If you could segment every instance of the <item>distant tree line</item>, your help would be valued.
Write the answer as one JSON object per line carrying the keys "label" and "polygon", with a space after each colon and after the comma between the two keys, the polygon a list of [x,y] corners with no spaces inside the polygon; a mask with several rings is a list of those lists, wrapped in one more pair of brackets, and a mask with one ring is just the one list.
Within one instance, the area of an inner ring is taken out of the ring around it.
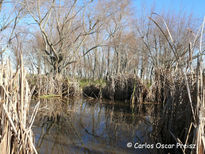
{"label": "distant tree line", "polygon": [[[1,62],[6,54],[10,54],[17,64],[21,52],[27,67],[30,73],[47,74],[61,74],[67,76],[98,79],[110,75],[124,73],[135,73],[144,80],[151,80],[155,69],[159,67],[170,68],[184,68],[197,58],[195,54],[199,41],[197,30],[202,22],[191,15],[168,12],[157,14],[153,8],[152,10],[144,8],[138,11],[133,8],[132,0],[100,0],[96,1],[84,0],[14,0],[8,1],[0,0],[1,16],[1,22],[0,26],[1,38]],[[5,11],[9,9],[11,13]]]}

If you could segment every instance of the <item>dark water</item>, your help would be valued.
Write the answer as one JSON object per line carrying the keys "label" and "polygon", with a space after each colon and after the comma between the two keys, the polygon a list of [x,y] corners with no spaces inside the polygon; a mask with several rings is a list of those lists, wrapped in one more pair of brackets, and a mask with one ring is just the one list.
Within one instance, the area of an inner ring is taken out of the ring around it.
{"label": "dark water", "polygon": [[33,129],[35,136],[36,147],[40,154],[62,154],[99,153],[109,153],[113,154],[130,153],[153,153],[145,149],[136,149],[132,147],[128,149],[127,144],[129,142],[136,143],[153,143],[150,137],[150,133],[152,130],[151,119],[148,113],[142,113],[140,114],[133,111],[130,106],[125,103],[112,102],[106,101],[93,101],[81,99],[73,101],[62,102],[55,100],[49,100],[41,102],[41,107],[37,116],[34,124]]}

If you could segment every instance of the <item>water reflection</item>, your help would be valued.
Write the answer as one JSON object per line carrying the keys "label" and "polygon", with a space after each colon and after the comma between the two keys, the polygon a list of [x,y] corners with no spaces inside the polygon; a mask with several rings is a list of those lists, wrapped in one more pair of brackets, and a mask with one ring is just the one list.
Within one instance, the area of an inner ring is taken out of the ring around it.
{"label": "water reflection", "polygon": [[138,114],[133,111],[128,104],[122,103],[103,101],[92,101],[81,99],[79,99],[74,101],[62,102],[55,100],[46,100],[41,103],[41,108],[34,124],[33,130],[36,137],[36,146],[38,151],[43,154],[46,153],[62,154],[69,153],[109,153],[113,154],[128,153],[152,153],[146,149],[137,150],[133,148],[127,148],[126,146],[128,142],[141,143],[147,142],[148,143],[153,143],[150,137],[150,132],[152,131],[151,118],[145,114]]}

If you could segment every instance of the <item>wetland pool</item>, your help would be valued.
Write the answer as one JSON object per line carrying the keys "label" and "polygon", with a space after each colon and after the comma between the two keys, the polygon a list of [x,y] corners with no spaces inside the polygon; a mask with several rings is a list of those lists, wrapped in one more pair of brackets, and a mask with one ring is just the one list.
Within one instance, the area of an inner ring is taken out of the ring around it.
{"label": "wetland pool", "polygon": [[143,149],[127,148],[127,142],[138,143],[153,143],[150,135],[152,131],[152,119],[149,113],[137,113],[130,108],[130,105],[124,102],[115,102],[104,100],[89,100],[81,98],[80,99],[70,100],[65,102],[61,102],[58,100],[49,100],[41,101],[40,108],[32,128],[35,136],[35,142],[37,150],[41,154],[72,154],[80,153],[78,154],[101,153],[119,154],[128,153],[152,153],[147,149]]}

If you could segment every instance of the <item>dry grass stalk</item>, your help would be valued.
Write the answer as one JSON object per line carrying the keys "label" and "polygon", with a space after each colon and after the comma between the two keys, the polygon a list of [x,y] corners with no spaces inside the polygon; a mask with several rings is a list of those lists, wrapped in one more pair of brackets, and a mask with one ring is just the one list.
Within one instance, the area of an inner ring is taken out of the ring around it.
{"label": "dry grass stalk", "polygon": [[1,101],[0,108],[0,148],[2,154],[15,153],[20,153],[24,154],[37,153],[34,145],[34,141],[33,134],[31,128],[36,114],[39,106],[36,106],[36,110],[34,112],[30,124],[27,123],[28,117],[29,106],[31,97],[31,92],[30,94],[29,86],[25,77],[26,75],[22,62],[22,60],[18,70],[14,73],[12,70],[11,65],[9,61],[6,62],[8,63],[0,65],[0,103]]}
{"label": "dry grass stalk", "polygon": [[[205,136],[204,132],[205,122],[205,107],[204,103],[205,95],[205,85],[203,81],[205,77],[203,73],[204,68],[203,67],[202,39],[204,26],[205,22],[205,17],[204,21],[192,44],[190,41],[189,52],[189,58],[187,67],[185,72],[183,67],[179,68],[180,67],[171,68],[168,70],[164,68],[155,68],[155,84],[152,89],[155,95],[155,101],[160,102],[161,104],[161,114],[160,114],[162,118],[158,121],[156,123],[157,132],[161,134],[163,142],[169,143],[174,142],[173,137],[177,143],[179,138],[181,143],[190,144],[196,144],[196,149],[191,151],[201,154],[205,152]],[[176,53],[173,38],[165,21],[163,20],[170,39],[170,41],[163,30],[157,22],[151,18],[150,18],[156,25],[160,30],[165,37],[170,46],[171,50],[174,54],[176,59],[175,66],[179,66],[181,59]],[[199,37],[200,37],[199,47],[198,62],[197,68],[194,73],[192,67],[192,52],[197,50],[192,47],[194,47]],[[187,153],[187,149],[182,149],[183,153]],[[189,69],[191,72],[187,73]]]}
{"label": "dry grass stalk", "polygon": [[198,63],[197,70],[197,104],[196,115],[198,119],[197,120],[197,124],[196,122],[197,127],[195,131],[195,137],[194,135],[195,142],[197,146],[196,153],[198,154],[198,153],[200,154],[205,152],[205,134],[204,130],[205,124],[205,99],[205,83],[203,83],[204,78],[203,71],[203,65],[202,48],[202,42],[204,30],[205,20],[205,16],[201,28],[200,42],[199,51]]}
{"label": "dry grass stalk", "polygon": [[55,76],[55,77],[51,75],[51,76],[42,75],[39,75],[35,76],[28,76],[29,84],[32,87],[36,86],[35,87],[34,92],[31,94],[35,97],[46,96],[44,95],[51,96],[59,96],[63,97],[76,96],[80,94],[80,90],[79,85],[73,78],[73,80],[60,76]]}
{"label": "dry grass stalk", "polygon": [[130,74],[119,74],[121,75],[112,76],[108,77],[106,85],[102,90],[102,94],[103,98],[105,98],[113,100],[128,100],[132,103],[141,104],[144,102],[148,92],[148,90],[144,84],[142,82],[136,75]]}

